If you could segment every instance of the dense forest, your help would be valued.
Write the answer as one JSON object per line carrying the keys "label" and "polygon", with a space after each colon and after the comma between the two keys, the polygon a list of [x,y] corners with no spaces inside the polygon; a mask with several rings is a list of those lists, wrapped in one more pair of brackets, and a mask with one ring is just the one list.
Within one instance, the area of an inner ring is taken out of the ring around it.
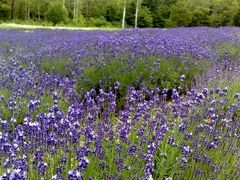
{"label": "dense forest", "polygon": [[50,0],[0,0],[0,21],[11,21],[24,23],[39,24],[46,24],[50,25],[50,23],[54,25],[58,24],[80,26],[92,26],[99,27],[103,26],[114,27],[166,27],[191,26],[212,26],[214,27],[231,25],[240,26],[240,0]]}

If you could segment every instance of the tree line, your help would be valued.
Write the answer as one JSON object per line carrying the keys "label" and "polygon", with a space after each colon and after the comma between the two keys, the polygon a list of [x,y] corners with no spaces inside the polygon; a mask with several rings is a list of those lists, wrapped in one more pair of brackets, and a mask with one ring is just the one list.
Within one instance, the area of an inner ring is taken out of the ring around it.
{"label": "tree line", "polygon": [[102,26],[125,27],[168,27],[191,26],[224,26],[231,25],[240,26],[240,0],[50,0],[0,0],[0,20],[4,21],[15,20],[20,20],[26,22],[39,23],[50,22],[55,25],[59,23],[80,26],[94,26],[98,27]]}

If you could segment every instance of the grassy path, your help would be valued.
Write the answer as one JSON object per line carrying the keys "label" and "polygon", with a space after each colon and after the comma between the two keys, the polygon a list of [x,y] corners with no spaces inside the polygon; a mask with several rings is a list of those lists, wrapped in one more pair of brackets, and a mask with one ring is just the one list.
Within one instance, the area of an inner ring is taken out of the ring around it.
{"label": "grassy path", "polygon": [[48,26],[32,25],[27,25],[11,23],[3,23],[1,24],[0,25],[0,29],[52,29],[54,30],[59,29],[76,30],[118,30],[118,28],[106,28],[90,27],[72,27],[56,26]]}

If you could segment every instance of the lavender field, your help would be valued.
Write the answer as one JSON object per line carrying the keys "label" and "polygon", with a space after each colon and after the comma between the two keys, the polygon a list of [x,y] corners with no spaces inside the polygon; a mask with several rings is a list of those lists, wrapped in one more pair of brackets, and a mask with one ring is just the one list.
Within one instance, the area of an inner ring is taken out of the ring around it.
{"label": "lavender field", "polygon": [[236,180],[240,179],[240,28],[229,27],[221,28],[198,27],[198,28],[145,29],[111,31],[28,30],[0,30],[0,178],[6,180],[31,180],[46,179],[59,180],[63,179],[74,180],[130,180],[210,179],[223,180],[227,179]]}

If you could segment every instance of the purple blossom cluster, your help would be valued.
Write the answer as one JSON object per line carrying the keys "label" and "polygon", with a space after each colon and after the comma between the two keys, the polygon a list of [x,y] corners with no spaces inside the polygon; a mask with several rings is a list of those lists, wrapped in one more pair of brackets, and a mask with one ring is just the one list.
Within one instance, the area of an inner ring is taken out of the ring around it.
{"label": "purple blossom cluster", "polygon": [[[239,28],[179,28],[175,29],[160,30],[156,29],[142,30],[107,31],[69,31],[59,30],[53,31],[37,30],[30,33],[14,30],[0,30],[0,167],[0,173],[1,179],[12,179],[16,180],[33,179],[80,179],[163,179],[208,178],[238,179],[240,175],[240,120],[240,97],[239,92],[234,95],[234,102],[229,100],[230,89],[226,87],[214,89],[206,88],[202,90],[192,88],[182,97],[179,92],[180,87],[172,90],[171,101],[166,100],[169,95],[167,89],[161,90],[157,87],[149,88],[143,83],[136,87],[128,86],[121,110],[117,107],[121,83],[115,82],[109,91],[94,88],[81,96],[76,90],[77,79],[81,77],[86,67],[91,66],[101,66],[109,60],[117,61],[125,55],[129,55],[126,63],[131,62],[131,58],[152,55],[184,57],[186,61],[193,57],[199,60],[207,59],[215,65],[220,57],[217,51],[217,46],[224,42],[239,44],[237,36]],[[59,58],[69,58],[72,63],[68,67],[72,73],[65,76],[54,71],[50,73],[42,71],[40,67],[46,57],[53,61]],[[181,85],[187,77],[183,73],[177,80]],[[239,73],[239,64],[235,63],[231,68]],[[212,73],[208,73],[205,78],[213,79]],[[226,64],[218,63],[215,67],[219,67]]]}
{"label": "purple blossom cluster", "polygon": [[[25,117],[23,123],[16,125],[14,129],[9,129],[11,121],[0,121],[1,133],[0,139],[1,145],[1,159],[6,170],[2,177],[11,178],[11,176],[24,179],[30,171],[37,171],[39,177],[45,177],[51,175],[56,179],[64,179],[64,172],[67,172],[68,179],[82,179],[88,175],[89,168],[96,168],[101,170],[99,174],[92,172],[91,176],[98,176],[105,179],[113,177],[120,177],[127,172],[130,177],[147,179],[156,174],[156,170],[161,163],[155,160],[164,145],[164,141],[167,140],[168,148],[174,149],[179,152],[175,162],[183,171],[192,166],[197,168],[200,163],[205,169],[194,169],[194,173],[200,176],[206,175],[210,172],[215,175],[223,171],[223,164],[219,164],[218,160],[213,153],[220,153],[220,157],[229,156],[236,156],[239,152],[239,118],[236,113],[240,108],[240,100],[236,95],[236,102],[223,111],[223,105],[227,90],[223,89],[215,92],[204,88],[203,92],[190,91],[185,99],[179,97],[179,101],[175,101],[170,105],[163,101],[163,96],[158,94],[157,89],[146,89],[143,85],[141,90],[129,89],[125,108],[118,115],[112,113],[114,109],[107,105],[115,101],[115,95],[111,92],[107,93],[102,91],[101,95],[95,95],[93,91],[89,92],[81,103],[76,102],[69,106],[67,113],[60,110],[58,102],[58,94],[54,91],[53,96],[55,100],[53,106],[49,108],[47,113],[40,112],[34,120],[29,117]],[[51,170],[53,159],[58,162],[54,170]],[[232,177],[239,177],[239,169],[233,172]],[[231,159],[233,166],[237,168],[238,163]],[[165,153],[166,159],[170,158],[171,154]],[[150,96],[150,100],[145,100],[145,96]],[[220,100],[213,99],[214,96],[218,96]],[[56,157],[59,153],[63,156]],[[98,102],[101,96],[102,101]],[[223,162],[229,165],[230,162]],[[226,93],[221,96],[221,92]]]}
{"label": "purple blossom cluster", "polygon": [[204,27],[200,28],[187,28],[165,29],[134,30],[116,31],[74,31],[58,30],[54,31],[44,30],[37,30],[29,33],[17,30],[1,30],[1,42],[6,43],[7,49],[2,47],[1,49],[3,56],[10,52],[16,52],[15,55],[18,60],[40,61],[44,57],[48,57],[53,59],[59,57],[71,57],[75,63],[82,63],[84,62],[77,62],[82,59],[87,60],[94,58],[97,62],[97,58],[102,58],[107,60],[108,57],[118,59],[127,53],[131,54],[131,56],[139,56],[157,54],[165,56],[185,56],[190,55],[195,58],[199,59],[210,58],[214,58],[218,55],[215,49],[217,45],[223,42],[229,41],[233,43],[239,43],[238,34],[240,29],[236,28],[211,28]]}

